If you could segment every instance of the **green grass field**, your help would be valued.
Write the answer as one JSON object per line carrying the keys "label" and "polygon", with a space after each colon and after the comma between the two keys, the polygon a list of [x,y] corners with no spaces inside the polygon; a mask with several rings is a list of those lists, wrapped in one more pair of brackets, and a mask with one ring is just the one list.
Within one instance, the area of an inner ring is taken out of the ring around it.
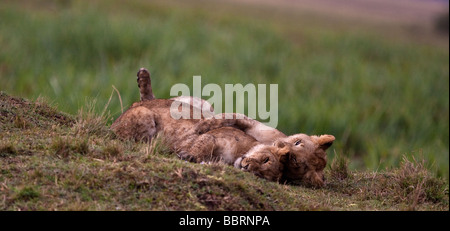
{"label": "green grass field", "polygon": [[[338,139],[329,151],[330,163],[336,153],[348,157],[351,169],[374,170],[398,167],[403,155],[426,160],[426,166],[438,175],[448,179],[449,169],[449,57],[448,46],[420,41],[390,34],[392,28],[373,31],[329,26],[319,27],[321,20],[310,25],[289,15],[275,19],[233,5],[222,3],[215,10],[200,1],[192,1],[193,5],[172,1],[167,2],[129,1],[68,1],[1,1],[0,6],[0,90],[14,96],[36,99],[39,95],[56,105],[58,109],[73,115],[88,102],[95,99],[99,113],[107,103],[114,86],[119,90],[125,106],[137,101],[139,96],[134,75],[142,65],[151,71],[154,93],[159,98],[168,98],[171,86],[177,83],[192,84],[192,75],[201,75],[203,84],[250,83],[279,83],[279,129],[285,133],[332,134]],[[107,108],[114,119],[121,113],[119,100],[115,95]]]}

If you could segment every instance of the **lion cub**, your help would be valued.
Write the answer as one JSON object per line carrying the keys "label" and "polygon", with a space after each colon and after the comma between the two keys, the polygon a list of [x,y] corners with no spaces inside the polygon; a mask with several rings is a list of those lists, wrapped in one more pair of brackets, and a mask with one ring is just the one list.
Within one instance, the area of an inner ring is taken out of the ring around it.
{"label": "lion cub", "polygon": [[[323,171],[326,166],[326,150],[331,146],[335,139],[332,135],[311,136],[304,134],[298,134],[287,136],[278,130],[267,126],[256,120],[234,113],[225,113],[217,115],[213,118],[201,120],[196,126],[197,133],[205,132],[209,129],[224,127],[228,126],[238,128],[254,138],[259,142],[268,145],[274,144],[276,146],[282,145],[289,147],[289,153],[279,158],[283,166],[284,164],[282,181],[300,181],[307,185],[315,187],[321,187],[325,184]],[[228,117],[233,119],[224,119]]]}
{"label": "lion cub", "polygon": [[286,158],[289,154],[290,148],[282,143],[280,143],[276,146],[263,144],[259,144],[255,146],[245,154],[237,159],[234,164],[234,167],[240,169],[244,171],[251,172],[257,176],[273,181],[278,181],[282,180],[282,176],[285,165],[282,160]]}
{"label": "lion cub", "polygon": [[[276,181],[280,180],[291,181],[299,180],[315,187],[320,187],[324,185],[323,169],[326,165],[326,149],[330,147],[335,138],[331,135],[313,136],[302,134],[287,136],[276,129],[268,127],[260,122],[244,116],[244,119],[237,119],[236,113],[232,119],[225,119],[225,114],[213,116],[216,118],[195,120],[191,119],[181,119],[177,120],[171,117],[170,106],[174,100],[167,100],[155,99],[151,87],[150,75],[145,68],[141,68],[137,74],[141,97],[141,102],[135,103],[112,124],[111,128],[119,137],[150,141],[158,132],[162,132],[169,138],[172,148],[180,158],[196,162],[220,160],[243,170],[251,172],[266,179]],[[200,101],[201,108],[195,106],[194,99],[188,97],[186,103],[190,105],[191,111],[203,109],[205,102]]]}
{"label": "lion cub", "polygon": [[195,162],[220,161],[233,166],[247,172],[251,172],[257,176],[272,181],[278,181],[282,179],[282,174],[285,166],[281,163],[281,159],[288,154],[290,149],[282,144],[277,146],[261,144],[252,137],[237,129],[229,127],[224,127],[215,129],[201,135],[191,144],[192,146],[187,150],[179,152],[178,156],[183,159]]}
{"label": "lion cub", "polygon": [[319,188],[325,185],[325,179],[323,170],[326,166],[327,161],[326,158],[326,151],[332,144],[335,139],[335,137],[331,135],[311,136],[304,134],[297,134],[284,138],[279,139],[275,142],[280,142],[290,145],[290,154],[283,159],[282,161],[284,165],[282,181],[294,181],[298,180],[307,185]]}

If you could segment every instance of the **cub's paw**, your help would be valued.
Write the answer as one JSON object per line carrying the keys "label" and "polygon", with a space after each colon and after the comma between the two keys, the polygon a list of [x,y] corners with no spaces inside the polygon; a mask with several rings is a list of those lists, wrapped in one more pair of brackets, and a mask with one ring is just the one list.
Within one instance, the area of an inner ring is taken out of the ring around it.
{"label": "cub's paw", "polygon": [[177,153],[178,157],[182,160],[185,160],[191,162],[197,162],[197,158],[193,155],[185,151],[179,151],[181,152]]}

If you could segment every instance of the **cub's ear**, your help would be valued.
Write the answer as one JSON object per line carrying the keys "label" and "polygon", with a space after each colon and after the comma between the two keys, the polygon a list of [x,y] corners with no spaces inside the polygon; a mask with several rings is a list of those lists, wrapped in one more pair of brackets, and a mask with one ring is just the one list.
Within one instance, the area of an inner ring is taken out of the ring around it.
{"label": "cub's ear", "polygon": [[335,139],[336,138],[332,135],[322,135],[318,137],[317,140],[318,143],[320,148],[324,150],[327,150],[333,143]]}

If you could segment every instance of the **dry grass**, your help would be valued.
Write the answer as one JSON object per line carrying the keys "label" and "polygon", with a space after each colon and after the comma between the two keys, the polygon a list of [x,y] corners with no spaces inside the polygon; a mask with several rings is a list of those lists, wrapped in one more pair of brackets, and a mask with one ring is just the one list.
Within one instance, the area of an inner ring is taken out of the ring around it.
{"label": "dry grass", "polygon": [[7,142],[2,141],[0,144],[0,157],[4,157],[17,154],[17,150],[14,144]]}
{"label": "dry grass", "polygon": [[75,154],[79,154],[84,155],[89,153],[90,152],[87,137],[81,138],[72,138],[68,137],[60,138],[62,137],[58,137],[54,139],[52,144],[51,144],[50,148],[54,153],[56,155],[61,158],[61,157],[66,158],[70,156]]}
{"label": "dry grass", "polygon": [[343,180],[347,178],[350,174],[348,167],[349,161],[345,156],[341,155],[339,155],[335,153],[334,159],[332,161],[330,168],[330,173],[331,177],[336,179]]}
{"label": "dry grass", "polygon": [[105,135],[103,136],[111,135],[108,128],[104,125],[112,118],[105,110],[99,115],[97,114],[96,109],[96,100],[86,102],[86,107],[82,107],[78,112],[77,119],[72,129],[74,134],[78,136],[89,135]]}
{"label": "dry grass", "polygon": [[445,188],[446,184],[444,180],[436,178],[429,172],[424,160],[417,161],[415,158],[411,161],[405,157],[399,169],[394,170],[393,179],[395,183],[389,186],[395,191],[397,195],[394,199],[401,201],[407,201],[411,205],[411,209],[413,209],[420,203],[440,201],[447,195],[448,197],[448,189]]}

